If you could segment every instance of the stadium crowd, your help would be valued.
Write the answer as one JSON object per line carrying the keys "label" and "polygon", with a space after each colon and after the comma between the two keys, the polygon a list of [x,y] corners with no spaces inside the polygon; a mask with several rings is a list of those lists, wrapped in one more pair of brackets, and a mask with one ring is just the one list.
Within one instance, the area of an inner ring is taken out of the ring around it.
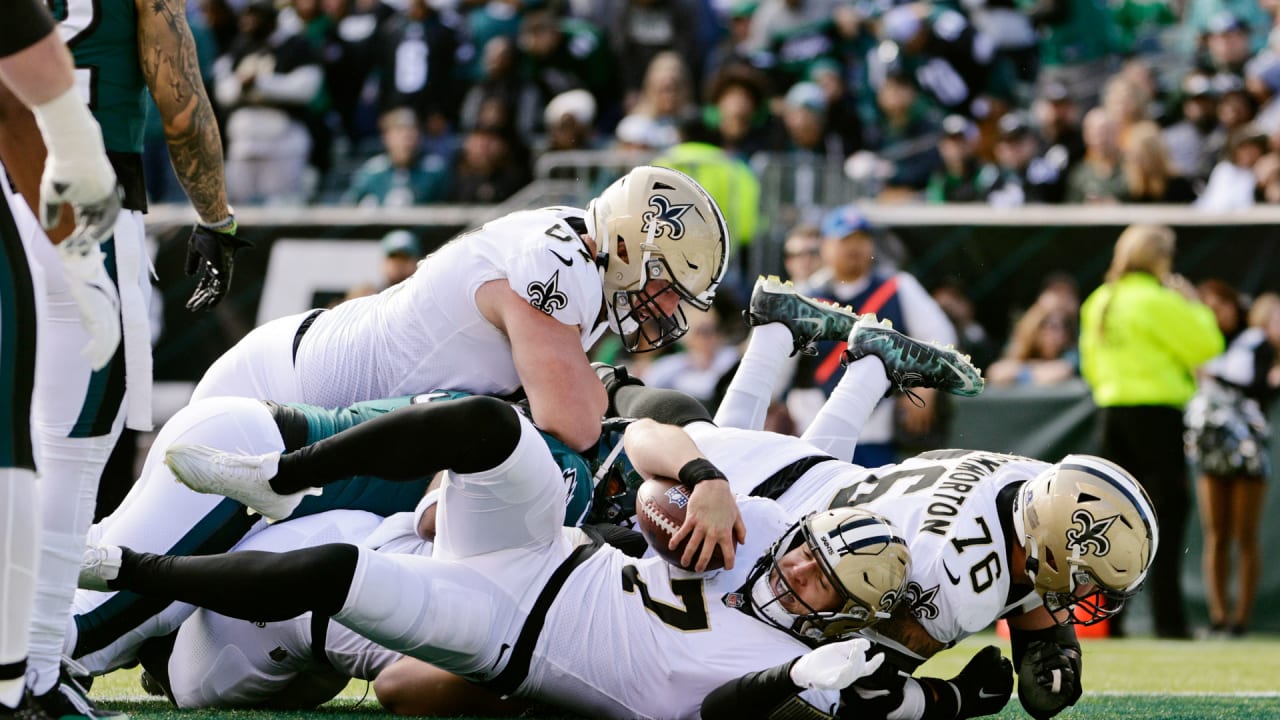
{"label": "stadium crowd", "polygon": [[[662,154],[680,143],[716,146],[760,176],[770,162],[815,162],[838,168],[864,195],[882,200],[977,201],[999,206],[1069,202],[1193,202],[1210,209],[1236,208],[1280,199],[1280,59],[1272,35],[1276,3],[1243,1],[978,0],[904,3],[883,0],[205,0],[191,5],[191,23],[201,49],[202,67],[227,138],[228,187],[236,204],[351,203],[376,206],[500,202],[532,180],[537,156],[555,150],[626,150]],[[178,189],[165,169],[163,139],[157,124],[148,151],[152,200],[174,200]]]}

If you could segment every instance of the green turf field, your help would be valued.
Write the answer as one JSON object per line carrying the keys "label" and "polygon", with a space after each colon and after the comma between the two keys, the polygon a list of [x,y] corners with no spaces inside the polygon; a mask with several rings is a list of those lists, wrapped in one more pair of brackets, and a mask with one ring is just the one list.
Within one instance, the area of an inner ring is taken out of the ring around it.
{"label": "green turf field", "polygon": [[[1146,639],[1084,640],[1085,695],[1075,707],[1058,717],[1065,718],[1144,718],[1155,720],[1280,720],[1280,636],[1241,640],[1163,641]],[[105,706],[126,711],[143,720],[203,720],[227,717],[253,719],[322,717],[328,720],[363,718],[382,713],[371,692],[361,703],[367,683],[353,681],[339,698],[313,712],[273,713],[258,711],[177,711],[158,699],[145,697],[138,685],[136,671],[121,671],[99,679],[92,692]],[[990,634],[971,638],[929,662],[923,672],[944,677],[956,674],[971,654],[985,644],[996,643],[1008,651],[1007,643]],[[1015,697],[999,718],[1027,718]]]}

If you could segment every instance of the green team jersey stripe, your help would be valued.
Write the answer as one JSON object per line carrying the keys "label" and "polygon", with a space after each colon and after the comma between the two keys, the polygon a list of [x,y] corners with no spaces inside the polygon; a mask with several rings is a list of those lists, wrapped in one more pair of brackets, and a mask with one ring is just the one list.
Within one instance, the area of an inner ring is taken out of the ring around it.
{"label": "green team jersey stripe", "polygon": [[[108,365],[92,373],[82,406],[76,422],[69,434],[71,438],[96,437],[108,434],[118,414],[125,395],[125,371],[124,344],[122,341]],[[115,256],[115,241],[113,237],[102,244],[106,268],[112,282],[119,288]]]}
{"label": "green team jersey stripe", "polygon": [[6,409],[0,413],[0,467],[35,470],[30,432],[30,418],[35,369],[36,329],[36,309],[33,284],[24,248],[8,204],[0,199],[0,254],[3,264],[0,268],[0,406]]}

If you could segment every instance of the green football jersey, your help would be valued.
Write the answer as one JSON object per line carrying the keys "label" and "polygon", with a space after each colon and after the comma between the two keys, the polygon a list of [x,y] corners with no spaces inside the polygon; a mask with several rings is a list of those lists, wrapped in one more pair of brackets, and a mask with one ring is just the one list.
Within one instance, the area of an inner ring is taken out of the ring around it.
{"label": "green football jersey", "polygon": [[133,0],[47,0],[53,16],[59,23],[59,32],[74,56],[77,83],[102,129],[106,150],[118,153],[141,153],[146,110],[146,86],[140,65],[137,32],[137,12]]}

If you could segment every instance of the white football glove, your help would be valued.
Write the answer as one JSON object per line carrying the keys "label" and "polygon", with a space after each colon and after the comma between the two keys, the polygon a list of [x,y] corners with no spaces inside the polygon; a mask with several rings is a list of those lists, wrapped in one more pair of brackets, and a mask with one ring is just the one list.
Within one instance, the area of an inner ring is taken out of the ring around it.
{"label": "white football glove", "polygon": [[100,128],[77,92],[73,87],[54,100],[32,109],[48,150],[40,190],[39,214],[41,223],[47,231],[60,222],[63,203],[72,204],[77,226],[69,239],[96,245],[111,236],[121,205],[121,200],[116,177],[105,152]]}
{"label": "white football glove", "polygon": [[799,687],[810,689],[833,691],[843,690],[856,681],[873,673],[883,663],[885,656],[883,651],[868,659],[866,654],[871,642],[863,637],[822,646],[800,657],[790,670],[791,680]]}
{"label": "white football glove", "polygon": [[68,288],[78,307],[83,326],[90,338],[82,353],[95,371],[100,370],[112,359],[121,340],[120,302],[116,287],[108,275],[104,263],[105,258],[99,246],[68,238],[57,247],[67,274]]}

